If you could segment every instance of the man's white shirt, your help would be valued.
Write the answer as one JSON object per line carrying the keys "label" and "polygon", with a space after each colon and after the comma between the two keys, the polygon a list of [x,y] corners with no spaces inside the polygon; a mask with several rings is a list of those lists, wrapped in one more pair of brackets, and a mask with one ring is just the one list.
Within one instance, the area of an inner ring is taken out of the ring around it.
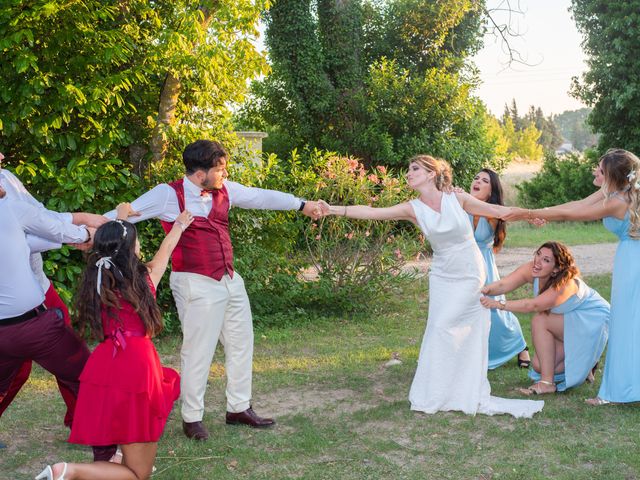
{"label": "man's white shirt", "polygon": [[87,240],[86,228],[67,223],[52,215],[48,210],[39,208],[29,203],[8,197],[0,200],[0,269],[0,320],[17,316],[43,303],[45,292],[31,268],[29,260],[32,243],[42,239],[57,243],[81,243]]}
{"label": "man's white shirt", "polygon": [[[224,184],[228,193],[230,206],[248,209],[297,210],[301,204],[301,200],[293,195],[277,191],[244,186],[238,183],[225,180]],[[160,184],[142,195],[132,202],[132,208],[142,215],[128,218],[133,223],[152,218],[158,218],[164,221],[173,222],[178,216],[180,212],[176,191],[169,184]],[[193,183],[185,175],[183,184],[185,196],[185,206],[194,216],[207,217],[212,209],[212,195],[201,195],[202,189]],[[116,218],[116,210],[105,213],[106,217],[112,220]]]}
{"label": "man's white shirt", "polygon": [[[50,215],[63,221],[72,224],[73,218],[71,213],[61,213],[47,210],[42,203],[37,201],[26,189],[20,180],[12,173],[4,168],[0,168],[0,185],[6,192],[8,198],[23,201],[37,208],[45,211]],[[29,244],[32,248],[30,259],[31,267],[44,291],[48,290],[50,283],[43,270],[43,261],[40,252],[61,248],[61,244],[41,238],[28,238]]]}

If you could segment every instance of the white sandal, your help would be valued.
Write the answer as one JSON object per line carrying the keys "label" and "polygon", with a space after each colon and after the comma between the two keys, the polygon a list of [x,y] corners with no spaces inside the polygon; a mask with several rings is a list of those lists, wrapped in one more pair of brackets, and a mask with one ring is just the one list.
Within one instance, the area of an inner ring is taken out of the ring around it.
{"label": "white sandal", "polygon": [[585,399],[586,403],[591,406],[601,406],[613,403],[609,401],[599,397],[593,397],[595,398]]}
{"label": "white sandal", "polygon": [[67,464],[68,463],[64,462],[64,467],[61,475],[56,479],[54,479],[52,467],[48,464],[43,471],[35,477],[35,480],[65,480],[64,477],[66,473],[67,469]]}

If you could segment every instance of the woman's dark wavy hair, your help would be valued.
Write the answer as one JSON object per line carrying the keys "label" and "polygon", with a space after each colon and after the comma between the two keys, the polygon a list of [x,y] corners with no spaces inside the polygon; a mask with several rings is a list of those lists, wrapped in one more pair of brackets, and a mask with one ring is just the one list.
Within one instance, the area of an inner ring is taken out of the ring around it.
{"label": "woman's dark wavy hair", "polygon": [[[117,320],[117,311],[120,307],[120,299],[129,302],[140,316],[148,335],[153,336],[162,330],[162,316],[148,282],[148,270],[135,253],[137,233],[132,223],[117,220],[106,223],[96,230],[92,251],[88,254],[87,263],[76,297],[76,307],[79,325],[82,332],[89,325],[92,335],[101,342],[105,337],[102,326],[101,311],[103,305],[108,308],[108,314]],[[108,269],[103,267],[99,295],[97,291],[98,268],[95,262],[104,257],[110,257],[114,265]]]}
{"label": "woman's dark wavy hair", "polygon": [[[488,203],[504,206],[504,202],[503,198],[504,196],[502,187],[499,176],[496,172],[488,168],[484,168],[479,171],[488,174],[490,180],[491,192],[490,197],[485,201]],[[495,253],[500,251],[506,238],[506,222],[498,218],[494,233],[494,238],[493,249]]]}
{"label": "woman's dark wavy hair", "polygon": [[558,290],[567,285],[569,281],[581,275],[579,269],[575,263],[575,259],[567,246],[559,242],[551,241],[545,243],[536,250],[538,254],[543,248],[547,248],[551,250],[555,261],[555,267],[559,270],[554,274],[552,274],[547,283],[540,288],[539,295],[550,288]]}

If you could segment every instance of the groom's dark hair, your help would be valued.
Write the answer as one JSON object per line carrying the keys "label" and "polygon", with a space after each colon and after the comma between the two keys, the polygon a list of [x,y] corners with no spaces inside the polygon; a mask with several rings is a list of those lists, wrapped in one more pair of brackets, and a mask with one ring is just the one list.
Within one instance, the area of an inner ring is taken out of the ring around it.
{"label": "groom's dark hair", "polygon": [[228,158],[228,153],[219,142],[207,140],[197,140],[186,147],[183,153],[183,161],[186,173],[189,175],[194,173],[199,170],[207,171],[220,163],[220,158]]}

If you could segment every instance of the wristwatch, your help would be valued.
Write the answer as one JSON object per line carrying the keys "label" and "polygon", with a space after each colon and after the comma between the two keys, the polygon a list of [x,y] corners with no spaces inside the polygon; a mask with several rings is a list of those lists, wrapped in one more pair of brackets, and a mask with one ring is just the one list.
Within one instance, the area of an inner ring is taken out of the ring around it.
{"label": "wristwatch", "polygon": [[499,309],[504,310],[506,307],[506,299],[500,299],[499,301],[498,299],[499,306],[500,304]]}
{"label": "wristwatch", "polygon": [[298,211],[303,211],[304,208],[306,204],[306,200],[302,199],[300,199],[301,203],[299,208]]}

